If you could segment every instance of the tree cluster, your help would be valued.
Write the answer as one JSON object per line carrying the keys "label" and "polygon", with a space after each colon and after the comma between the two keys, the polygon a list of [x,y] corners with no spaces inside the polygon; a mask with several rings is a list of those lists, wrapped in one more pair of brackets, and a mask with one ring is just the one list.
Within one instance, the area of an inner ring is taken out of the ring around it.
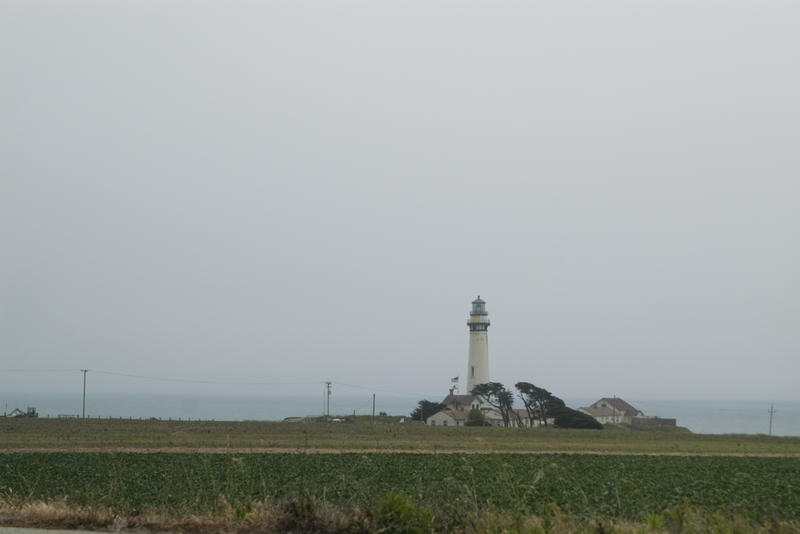
{"label": "tree cluster", "polygon": [[528,382],[517,382],[515,387],[528,415],[530,426],[534,426],[536,422],[546,426],[548,417],[552,417],[556,410],[560,409],[565,407],[565,403],[559,398],[555,396],[547,390],[536,386]]}
{"label": "tree cluster", "polygon": [[[518,398],[523,402],[530,427],[537,424],[548,425],[548,419],[553,419],[554,426],[562,428],[576,428],[601,429],[602,425],[589,415],[567,407],[564,401],[545,389],[528,382],[517,382],[515,386]],[[522,426],[522,419],[517,411],[513,407],[515,395],[501,383],[495,382],[477,385],[470,393],[481,397],[499,412],[505,427],[510,426],[513,420],[518,426]]]}
{"label": "tree cluster", "polygon": [[488,382],[490,383],[480,384],[474,387],[470,394],[482,397],[485,401],[497,410],[501,415],[505,427],[509,427],[513,408],[513,394],[509,391],[500,382]]}
{"label": "tree cluster", "polygon": [[446,405],[442,403],[434,402],[427,400],[420,400],[417,408],[411,412],[410,417],[412,420],[425,421],[429,417],[447,408]]}
{"label": "tree cluster", "polygon": [[[521,400],[526,412],[529,426],[548,425],[548,420],[552,420],[555,427],[566,428],[603,429],[602,425],[592,417],[566,406],[565,402],[545,389],[528,382],[517,382],[515,386],[517,397]],[[514,408],[515,394],[498,381],[476,385],[470,393],[480,397],[499,412],[505,427],[510,427],[513,422],[522,427],[522,418]],[[410,414],[412,419],[422,421],[446,408],[445,404],[422,399],[415,410]],[[484,414],[480,410],[472,409],[468,415],[465,426],[483,426],[487,424]]]}

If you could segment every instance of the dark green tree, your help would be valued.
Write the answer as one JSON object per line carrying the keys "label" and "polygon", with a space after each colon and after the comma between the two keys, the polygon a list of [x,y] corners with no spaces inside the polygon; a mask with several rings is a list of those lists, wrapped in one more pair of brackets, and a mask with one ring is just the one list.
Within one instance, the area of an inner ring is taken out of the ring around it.
{"label": "dark green tree", "polygon": [[473,408],[468,414],[465,426],[487,426],[483,413],[479,409]]}
{"label": "dark green tree", "polygon": [[527,412],[531,427],[537,420],[540,424],[547,425],[547,419],[554,417],[557,411],[565,406],[564,401],[557,397],[547,390],[536,386],[528,382],[518,382],[515,386]]}
{"label": "dark green tree", "polygon": [[427,400],[420,400],[417,408],[411,412],[410,416],[412,420],[424,421],[429,417],[447,408],[445,404],[444,404]]}
{"label": "dark green tree", "polygon": [[561,428],[590,429],[602,429],[604,426],[591,416],[582,412],[570,408],[565,406],[562,406],[553,410],[554,420],[554,426]]}
{"label": "dark green tree", "polygon": [[551,395],[544,405],[545,407],[545,413],[546,417],[550,418],[554,418],[557,412],[562,409],[567,407],[566,406],[565,402],[561,399],[551,394]]}
{"label": "dark green tree", "polygon": [[476,385],[471,392],[472,395],[476,395],[481,397],[489,404],[499,411],[505,427],[509,427],[513,406],[513,394],[509,391],[500,382],[490,382],[488,383]]}
{"label": "dark green tree", "polygon": [[515,386],[526,410],[531,428],[538,421],[540,424],[547,425],[548,410],[550,407],[553,399],[557,399],[550,392],[543,388],[538,387],[531,383],[527,382],[517,382]]}

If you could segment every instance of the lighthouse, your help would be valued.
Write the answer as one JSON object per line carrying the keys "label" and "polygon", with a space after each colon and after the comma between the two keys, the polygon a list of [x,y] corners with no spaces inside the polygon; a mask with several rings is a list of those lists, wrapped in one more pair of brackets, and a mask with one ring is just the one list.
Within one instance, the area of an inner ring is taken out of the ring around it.
{"label": "lighthouse", "polygon": [[490,324],[485,306],[486,302],[479,297],[472,302],[472,307],[467,324],[469,328],[469,347],[467,393],[471,393],[473,388],[477,385],[490,382],[489,373],[488,346],[488,328]]}

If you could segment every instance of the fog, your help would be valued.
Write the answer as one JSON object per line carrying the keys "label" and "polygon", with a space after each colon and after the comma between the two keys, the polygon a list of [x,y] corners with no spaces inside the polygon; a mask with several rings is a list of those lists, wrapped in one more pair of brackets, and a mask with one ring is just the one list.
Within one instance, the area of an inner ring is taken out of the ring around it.
{"label": "fog", "polygon": [[[800,153],[797,134],[800,127],[800,6],[793,2],[388,1],[140,2],[0,1],[0,349],[0,391],[78,391],[82,373],[41,371],[87,368],[95,392],[317,392],[326,380],[401,394],[443,396],[454,376],[466,377],[469,303],[479,295],[488,303],[490,375],[500,382],[530,381],[565,397],[603,397],[798,399],[800,333]],[[99,373],[213,382],[177,382]]]}

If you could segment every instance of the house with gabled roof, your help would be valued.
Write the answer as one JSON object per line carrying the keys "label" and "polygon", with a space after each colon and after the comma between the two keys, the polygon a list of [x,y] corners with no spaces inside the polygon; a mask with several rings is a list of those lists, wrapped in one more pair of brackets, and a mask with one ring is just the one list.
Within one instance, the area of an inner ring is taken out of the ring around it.
{"label": "house with gabled roof", "polygon": [[633,406],[620,398],[612,397],[614,398],[602,398],[590,406],[579,408],[579,411],[591,416],[602,424],[612,423],[613,424],[631,424],[634,417],[641,417],[645,415]]}
{"label": "house with gabled roof", "polygon": [[477,409],[481,410],[488,409],[492,409],[492,406],[487,403],[481,396],[467,394],[459,395],[451,393],[444,398],[441,403],[445,405],[450,410],[466,410]]}
{"label": "house with gabled roof", "polygon": [[471,395],[467,394],[461,395],[454,393],[454,388],[451,388],[450,393],[440,402],[445,405],[445,409],[431,416],[426,419],[426,424],[430,426],[463,426],[466,422],[469,412],[474,409],[481,411],[487,423],[497,426],[503,425],[502,418],[499,412],[482,397],[477,395]]}
{"label": "house with gabled roof", "polygon": [[[465,426],[469,413],[471,409],[452,410],[448,409],[439,412],[427,418],[426,424],[430,426]],[[502,426],[502,416],[495,410],[481,410],[486,422],[494,426]]]}
{"label": "house with gabled roof", "polygon": [[[470,411],[474,409],[481,411],[486,422],[493,426],[503,426],[503,421],[501,413],[487,402],[485,398],[477,395],[457,395],[452,392],[441,401],[447,408],[427,418],[425,423],[431,426],[464,426]],[[530,422],[526,409],[516,409],[511,412],[509,422],[511,427],[530,427]],[[534,422],[534,426],[538,426],[539,422]],[[552,423],[552,419],[549,419],[548,423]]]}

